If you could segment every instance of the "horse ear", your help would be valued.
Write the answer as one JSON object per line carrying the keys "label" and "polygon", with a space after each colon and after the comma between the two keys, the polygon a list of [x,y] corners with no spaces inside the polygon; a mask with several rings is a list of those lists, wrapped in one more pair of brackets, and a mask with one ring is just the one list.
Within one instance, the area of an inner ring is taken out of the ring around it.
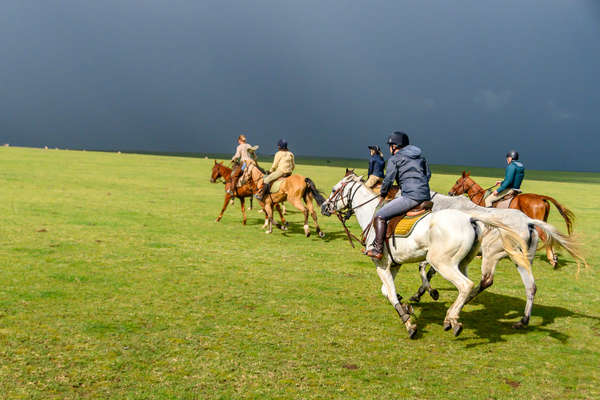
{"label": "horse ear", "polygon": [[219,164],[223,165],[224,161],[221,161]]}
{"label": "horse ear", "polygon": [[216,158],[214,161],[215,166],[217,163]]}
{"label": "horse ear", "polygon": [[463,169],[462,173],[462,177],[465,178],[466,177],[466,173]]}
{"label": "horse ear", "polygon": [[467,177],[470,176],[470,171],[468,171],[466,175]]}

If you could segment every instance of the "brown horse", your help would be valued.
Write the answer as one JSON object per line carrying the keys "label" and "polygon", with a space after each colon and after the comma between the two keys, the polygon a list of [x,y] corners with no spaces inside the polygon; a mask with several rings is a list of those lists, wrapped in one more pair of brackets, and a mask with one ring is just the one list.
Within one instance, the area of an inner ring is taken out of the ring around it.
{"label": "brown horse", "polygon": [[[549,196],[541,195],[530,193],[522,193],[514,197],[507,208],[518,209],[531,218],[541,220],[545,222],[547,221],[550,209],[549,201],[554,204],[565,221],[568,233],[571,234],[573,228],[574,214],[568,209]],[[478,185],[470,176],[470,172],[463,171],[462,175],[448,193],[450,196],[466,194],[472,202],[480,206],[485,206],[485,195],[487,190]],[[557,266],[558,258],[551,245],[546,240],[545,232],[538,230],[541,239],[546,242],[546,255],[551,265],[556,268]]]}
{"label": "brown horse", "polygon": [[260,204],[264,206],[266,216],[266,220],[264,228],[267,228],[266,233],[272,233],[273,215],[273,207],[277,207],[281,203],[288,200],[291,204],[302,212],[304,216],[304,232],[306,237],[310,236],[310,231],[308,223],[309,212],[314,221],[317,233],[320,237],[324,237],[324,233],[321,230],[318,224],[317,217],[312,201],[315,200],[320,207],[324,203],[326,199],[320,194],[312,180],[297,174],[294,174],[282,180],[279,190],[275,193],[266,194]]}
{"label": "brown horse", "polygon": [[[230,177],[231,179],[232,169],[227,167],[222,162],[218,163],[215,159],[211,174],[210,183],[216,183],[218,179],[222,178],[225,182],[225,191],[226,190],[224,202],[222,209],[216,220],[218,223],[222,218],[224,213],[228,205],[232,199],[237,198],[240,200],[242,214],[243,218],[242,222],[245,226],[247,219],[245,209],[245,198],[250,196],[250,203],[251,201],[250,210],[252,207],[252,196],[257,190],[255,183],[251,179],[243,185],[235,190],[231,186]],[[281,210],[278,206],[277,209],[282,219],[282,227],[284,227],[285,222]],[[231,194],[227,189],[228,189],[236,194]]]}

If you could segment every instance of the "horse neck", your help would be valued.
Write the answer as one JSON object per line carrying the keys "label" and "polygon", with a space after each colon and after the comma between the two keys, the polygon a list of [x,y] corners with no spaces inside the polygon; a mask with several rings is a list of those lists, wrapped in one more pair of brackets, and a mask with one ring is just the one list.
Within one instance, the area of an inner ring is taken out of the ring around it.
{"label": "horse neck", "polygon": [[378,202],[374,200],[369,201],[376,195],[369,190],[360,182],[358,189],[350,189],[353,190],[357,190],[352,201],[354,207],[359,206],[358,208],[354,209],[354,213],[356,216],[358,222],[362,229],[363,230],[370,224],[373,218]]}
{"label": "horse neck", "polygon": [[476,204],[480,204],[482,202],[484,195],[484,191],[482,187],[478,184],[471,178],[471,182],[473,182],[472,186],[468,189],[467,194],[469,198],[472,202]]}
{"label": "horse neck", "polygon": [[221,166],[220,169],[220,173],[223,178],[227,180],[228,179],[230,178],[232,171],[233,170],[229,168],[224,166]]}

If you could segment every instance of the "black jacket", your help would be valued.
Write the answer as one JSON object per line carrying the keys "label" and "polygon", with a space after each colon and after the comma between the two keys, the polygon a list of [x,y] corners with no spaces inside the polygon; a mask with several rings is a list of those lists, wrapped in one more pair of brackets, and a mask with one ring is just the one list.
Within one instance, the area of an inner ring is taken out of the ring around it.
{"label": "black jacket", "polygon": [[395,181],[399,184],[401,191],[401,195],[420,202],[426,200],[430,200],[430,195],[429,180],[432,175],[426,160],[422,155],[421,149],[412,145],[408,145],[397,152],[388,160],[387,167],[387,174],[382,184],[381,191],[381,196],[385,196]]}
{"label": "black jacket", "polygon": [[374,175],[381,178],[384,178],[384,170],[385,162],[383,158],[378,154],[377,153],[371,156],[370,157],[369,164],[368,175]]}

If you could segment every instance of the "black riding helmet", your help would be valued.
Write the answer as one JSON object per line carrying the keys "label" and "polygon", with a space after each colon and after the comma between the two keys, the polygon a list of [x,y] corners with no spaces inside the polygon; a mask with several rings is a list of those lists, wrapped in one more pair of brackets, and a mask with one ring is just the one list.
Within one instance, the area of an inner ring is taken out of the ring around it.
{"label": "black riding helmet", "polygon": [[394,132],[389,136],[387,141],[388,145],[395,145],[399,147],[404,147],[408,145],[409,145],[409,138],[407,134],[403,132],[395,131],[397,132]]}
{"label": "black riding helmet", "polygon": [[510,157],[513,159],[511,160],[518,160],[519,158],[519,153],[515,150],[511,150],[507,152],[506,156],[507,158]]}
{"label": "black riding helmet", "polygon": [[281,149],[287,149],[288,145],[287,141],[285,139],[281,139],[277,142],[277,146]]}
{"label": "black riding helmet", "polygon": [[377,152],[377,153],[381,152],[381,150],[379,146],[377,145],[370,145],[367,147],[371,150],[373,150]]}

